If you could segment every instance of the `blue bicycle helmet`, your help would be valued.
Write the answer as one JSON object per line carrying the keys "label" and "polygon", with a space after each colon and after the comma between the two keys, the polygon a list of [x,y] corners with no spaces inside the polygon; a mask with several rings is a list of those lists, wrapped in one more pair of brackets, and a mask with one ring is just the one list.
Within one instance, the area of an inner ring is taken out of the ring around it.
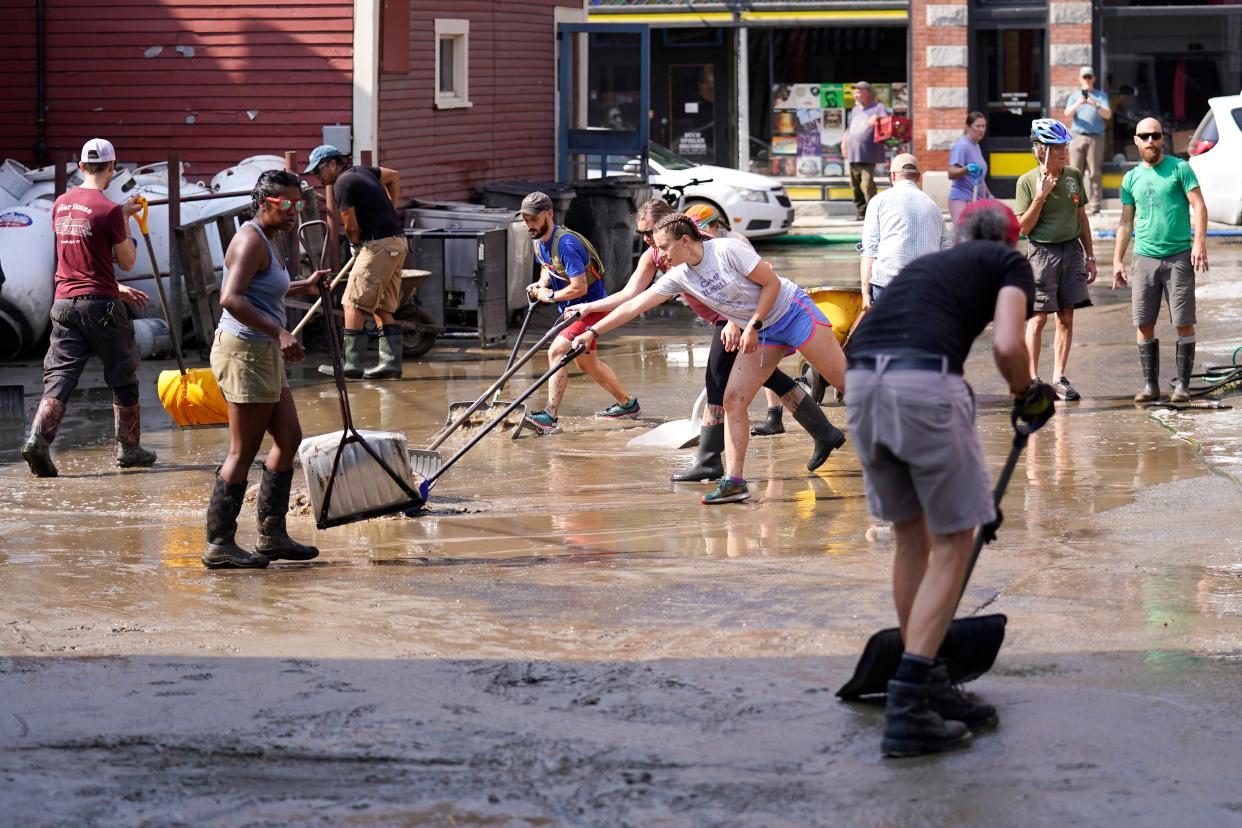
{"label": "blue bicycle helmet", "polygon": [[1050,118],[1041,118],[1033,121],[1031,125],[1031,141],[1048,145],[1054,145],[1067,144],[1071,142],[1071,135],[1060,121]]}

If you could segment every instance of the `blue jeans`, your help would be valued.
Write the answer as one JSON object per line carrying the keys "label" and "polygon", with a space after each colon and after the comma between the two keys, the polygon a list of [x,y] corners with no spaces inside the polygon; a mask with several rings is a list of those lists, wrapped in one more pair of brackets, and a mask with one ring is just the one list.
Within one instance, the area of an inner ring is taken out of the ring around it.
{"label": "blue jeans", "polygon": [[879,286],[874,284],[870,286],[872,302],[877,302],[882,293],[886,288],[888,286]]}

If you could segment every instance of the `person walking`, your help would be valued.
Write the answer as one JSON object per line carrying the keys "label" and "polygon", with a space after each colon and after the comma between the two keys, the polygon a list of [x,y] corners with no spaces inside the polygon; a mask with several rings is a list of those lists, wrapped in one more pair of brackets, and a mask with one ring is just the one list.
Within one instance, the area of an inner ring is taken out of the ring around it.
{"label": "person walking", "polygon": [[1089,211],[1092,216],[1100,214],[1102,201],[1102,175],[1108,122],[1112,116],[1108,95],[1094,87],[1096,75],[1092,66],[1081,66],[1079,74],[1079,89],[1069,95],[1065,106],[1064,115],[1073,119],[1071,130],[1073,137],[1069,150],[1069,163],[1084,175],[1088,188]]}
{"label": "person walking", "polygon": [[[316,174],[326,187],[332,187],[335,203],[355,256],[342,302],[345,319],[343,338],[344,374],[349,379],[400,379],[403,371],[403,329],[393,316],[400,304],[401,272],[409,250],[396,207],[400,194],[399,173],[393,169],[352,165],[342,153],[331,145],[321,145],[313,150],[304,174]],[[372,368],[363,369],[368,342],[365,323],[370,316],[380,334],[378,363]],[[333,365],[320,365],[318,371],[324,375],[334,376]]]}
{"label": "person walking", "polygon": [[849,115],[846,136],[846,154],[857,220],[863,220],[868,202],[877,194],[874,176],[875,165],[885,160],[885,146],[874,139],[874,130],[880,118],[889,115],[887,108],[875,99],[871,85],[866,80],[853,85],[854,106]]}
{"label": "person walking", "polygon": [[861,280],[863,313],[867,311],[902,269],[918,257],[953,246],[953,235],[935,201],[922,190],[922,173],[916,156],[902,153],[893,159],[890,172],[891,188],[875,197],[867,206],[862,237]]}
{"label": "person walking", "polygon": [[[238,230],[226,250],[220,300],[222,311],[210,355],[211,368],[228,406],[229,454],[218,469],[206,514],[207,548],[201,559],[206,568],[265,568],[272,559],[309,560],[319,555],[317,548],[295,542],[287,535],[286,522],[295,455],[303,437],[296,408],[285,374],[285,362],[300,362],[304,357],[303,347],[286,328],[285,297],[315,293],[328,271],[317,271],[306,279],[294,281],[275,244],[276,234],[294,229],[303,206],[300,179],[293,172],[275,170],[262,172],[252,193],[254,216]],[[265,460],[257,503],[259,538],[253,552],[235,543],[236,523],[245,496],[248,473],[266,433],[272,436],[272,445]]]}
{"label": "person walking", "polygon": [[948,176],[952,183],[948,195],[950,216],[954,226],[964,207],[976,200],[992,198],[986,183],[988,165],[981,151],[980,144],[986,134],[987,126],[986,116],[980,112],[973,111],[968,114],[963,135],[958,138],[951,149],[948,166]]}
{"label": "person walking", "polygon": [[990,322],[994,324],[992,348],[997,366],[1013,397],[1013,414],[1034,431],[1055,412],[1052,388],[1030,379],[1022,331],[1036,294],[1030,266],[1015,249],[1019,230],[1015,214],[998,201],[986,200],[969,205],[960,216],[957,247],[920,258],[906,267],[854,333],[845,381],[848,424],[861,462],[869,512],[877,518],[892,522],[896,548],[893,573],[893,595],[905,650],[894,678],[889,681],[881,752],[887,756],[911,756],[963,747],[973,731],[996,723],[996,708],[963,694],[951,684],[944,664],[936,657],[959,600],[976,528],[998,520],[975,421],[975,398],[962,369],[974,341]]}
{"label": "person walking", "polygon": [[82,184],[55,199],[52,210],[56,256],[50,342],[44,361],[44,387],[29,436],[20,451],[32,474],[38,477],[59,476],[50,449],[67,409],[67,403],[92,355],[100,358],[106,383],[112,389],[117,466],[124,468],[149,467],[156,462],[156,454],[140,445],[139,356],[132,323],[124,304],[140,310],[149,303],[146,293],[117,282],[114,265],[128,272],[136,263],[136,242],[129,235],[128,218],[141,209],[134,198],[117,205],[104,194],[115,173],[116,151],[109,141],[97,138],[84,143],[78,165],[85,178]]}
{"label": "person walking", "polygon": [[1036,291],[1034,314],[1027,323],[1026,344],[1029,353],[1031,375],[1038,379],[1042,335],[1050,314],[1055,314],[1054,377],[1059,377],[1053,387],[1060,400],[1075,401],[1081,399],[1066,375],[1073,334],[1074,311],[1092,305],[1087,286],[1096,280],[1097,270],[1081,172],[1068,164],[1071,136],[1060,122],[1054,119],[1038,119],[1032,122],[1031,133],[1032,150],[1039,165],[1019,178],[1016,188],[1016,205],[1021,231],[1028,239],[1027,255],[1033,269]]}
{"label": "person walking", "polygon": [[[556,365],[571,349],[570,342],[604,314],[596,312],[582,315],[578,306],[605,299],[608,295],[603,281],[604,266],[593,246],[581,235],[554,222],[552,198],[536,190],[522,200],[520,212],[531,237],[536,257],[542,269],[540,279],[526,288],[530,297],[550,304],[555,303],[562,314],[572,310],[579,311],[579,319],[561,332],[548,351],[549,366]],[[598,358],[593,345],[573,361],[617,401],[595,415],[600,419],[635,419],[642,413],[638,398],[630,397],[612,369]],[[568,367],[558,371],[550,380],[546,406],[543,410],[527,415],[525,421],[544,436],[560,431],[558,414],[569,380]]]}
{"label": "person walking", "polygon": [[[1182,404],[1190,400],[1188,386],[1194,363],[1196,314],[1195,271],[1208,272],[1206,239],[1207,211],[1195,173],[1186,161],[1164,154],[1164,132],[1157,118],[1140,120],[1134,137],[1142,162],[1124,175],[1121,190],[1122,211],[1114,248],[1114,288],[1132,283],[1131,300],[1144,386],[1133,398],[1136,403],[1159,401],[1159,340],[1154,336],[1162,298],[1167,300],[1172,321],[1178,331],[1175,358],[1176,380],[1169,401]],[[1135,247],[1130,274],[1128,278],[1123,259],[1133,231]]]}

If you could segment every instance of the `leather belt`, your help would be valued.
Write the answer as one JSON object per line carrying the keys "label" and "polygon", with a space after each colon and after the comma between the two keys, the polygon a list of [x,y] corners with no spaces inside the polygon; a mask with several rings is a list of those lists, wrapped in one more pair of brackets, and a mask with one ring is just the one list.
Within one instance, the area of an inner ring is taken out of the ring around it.
{"label": "leather belt", "polygon": [[961,374],[962,372],[951,367],[947,357],[941,356],[898,356],[888,357],[859,355],[848,358],[847,364],[850,369],[876,370],[882,359],[884,363],[884,370],[922,370],[943,373]]}

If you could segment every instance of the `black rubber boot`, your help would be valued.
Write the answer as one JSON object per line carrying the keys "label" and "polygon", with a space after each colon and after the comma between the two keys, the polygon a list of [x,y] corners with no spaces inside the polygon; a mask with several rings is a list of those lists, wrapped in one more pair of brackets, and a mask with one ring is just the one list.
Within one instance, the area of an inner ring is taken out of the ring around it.
{"label": "black rubber boot", "polygon": [[698,482],[719,480],[724,474],[722,455],[724,448],[724,423],[701,427],[697,458],[694,465],[672,474],[671,480],[675,482]]}
{"label": "black rubber boot", "polygon": [[1173,391],[1170,396],[1170,402],[1177,403],[1188,403],[1191,399],[1189,391],[1190,376],[1192,372],[1195,353],[1195,342],[1186,343],[1177,342],[1175,353],[1175,362],[1176,378]]}
{"label": "black rubber boot", "polygon": [[236,520],[242,506],[246,489],[246,483],[230,484],[217,475],[207,513],[206,529],[208,548],[202,558],[203,565],[210,569],[227,568],[265,568],[270,560],[266,556],[243,549],[235,543]]}
{"label": "black rubber boot", "polygon": [[21,455],[27,463],[31,473],[40,478],[57,477],[59,472],[51,457],[50,445],[58,432],[66,410],[66,403],[54,398],[44,397],[37,408],[31,432],[21,451]]}
{"label": "black rubber boot", "polygon": [[[343,333],[342,349],[343,353],[343,373],[346,379],[361,379],[363,375],[363,364],[368,344],[368,338],[365,331],[346,328]],[[332,365],[328,364],[318,366],[319,373],[329,376],[334,376],[334,369]]]}
{"label": "black rubber boot", "polygon": [[403,339],[403,333],[400,324],[383,326],[379,342],[379,361],[376,367],[364,371],[363,378],[370,380],[398,379],[402,377]]}
{"label": "black rubber boot", "polygon": [[258,522],[260,535],[254,550],[270,560],[280,559],[302,561],[313,559],[320,554],[316,547],[295,542],[286,532],[286,523],[293,470],[276,473],[264,467],[257,503]]}
{"label": "black rubber boot", "polygon": [[930,707],[929,698],[930,685],[904,682],[893,679],[888,682],[882,753],[887,757],[909,757],[956,749],[968,744],[972,734],[962,721],[944,719]]}
{"label": "black rubber boot", "polygon": [[1144,380],[1144,388],[1133,397],[1134,401],[1139,403],[1154,402],[1160,400],[1159,375],[1159,339],[1138,343],[1140,362]]}
{"label": "black rubber boot", "polygon": [[122,468],[147,467],[153,466],[157,459],[156,453],[140,446],[140,403],[129,406],[122,406],[113,404],[114,413],[115,435],[118,444],[116,458],[117,465]]}
{"label": "black rubber boot", "polygon": [[782,419],[784,408],[783,404],[767,408],[767,416],[764,422],[751,427],[751,436],[771,436],[784,433],[785,429],[783,425]]}
{"label": "black rubber boot", "polygon": [[804,395],[793,415],[796,421],[813,437],[815,444],[813,453],[807,464],[808,471],[813,471],[822,465],[833,451],[846,443],[846,435],[830,423],[820,407],[809,395]]}
{"label": "black rubber boot", "polygon": [[928,698],[931,709],[943,719],[963,722],[972,732],[997,725],[999,718],[995,707],[979,701],[970,694],[965,693],[951,683],[946,665],[939,659],[929,673]]}

